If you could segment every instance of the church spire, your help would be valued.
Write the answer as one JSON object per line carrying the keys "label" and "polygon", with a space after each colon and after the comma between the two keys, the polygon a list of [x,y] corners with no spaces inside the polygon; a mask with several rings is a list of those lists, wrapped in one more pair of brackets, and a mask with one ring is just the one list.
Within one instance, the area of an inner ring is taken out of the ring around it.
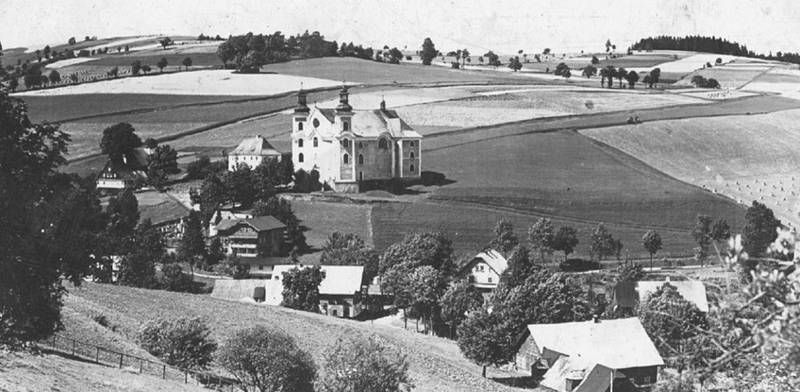
{"label": "church spire", "polygon": [[339,94],[340,97],[339,104],[336,109],[337,112],[351,112],[352,108],[349,103],[349,95],[348,88],[343,81],[343,86]]}
{"label": "church spire", "polygon": [[306,94],[306,93],[302,88],[302,84],[301,82],[301,87],[299,91],[298,92],[298,99],[296,108],[294,110],[295,113],[305,113],[309,112],[309,109],[307,105]]}

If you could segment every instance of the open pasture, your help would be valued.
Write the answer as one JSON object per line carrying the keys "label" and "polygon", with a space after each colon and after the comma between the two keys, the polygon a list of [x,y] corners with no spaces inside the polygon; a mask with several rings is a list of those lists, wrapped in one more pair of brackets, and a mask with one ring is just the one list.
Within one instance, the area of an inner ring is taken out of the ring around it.
{"label": "open pasture", "polygon": [[317,201],[310,199],[294,199],[290,201],[294,212],[301,221],[301,224],[309,229],[304,232],[308,244],[314,249],[321,249],[330,234],[337,232],[356,234],[368,244],[372,246],[373,242],[370,218],[373,207],[371,204],[361,204]]}
{"label": "open pasture", "polygon": [[[117,123],[112,123],[78,122],[76,123],[66,123],[61,125],[60,129],[71,135],[71,142],[69,146],[68,158],[74,158],[84,156],[92,153],[99,152],[99,143],[103,130]],[[130,124],[136,129],[137,136],[138,134],[142,140],[149,138],[159,138],[197,128],[209,124],[200,122],[166,122],[162,123],[142,122],[134,122]]]}
{"label": "open pasture", "polygon": [[269,140],[279,151],[290,152],[291,116],[283,114],[274,114],[240,121],[226,125],[170,142],[173,147],[180,149],[190,149],[200,147],[220,147],[228,149],[232,149],[245,138],[260,135]]}
{"label": "open pasture", "polygon": [[790,98],[796,99],[800,99],[800,71],[795,69],[788,69],[776,68],[755,78],[752,82],[742,87],[744,90],[765,92],[772,93],[777,93]]}
{"label": "open pasture", "polygon": [[[442,146],[424,152],[425,169],[445,174],[448,179],[456,182],[432,191],[432,197],[441,200],[450,200],[595,222],[605,222],[644,227],[691,228],[697,214],[707,214],[726,218],[734,227],[740,222],[742,209],[734,202],[669,177],[622,152],[595,142],[573,131],[560,131],[499,137],[487,140],[468,135],[466,142],[459,143],[461,135],[449,135],[442,138]],[[503,128],[525,128],[525,125],[510,125]]]}
{"label": "open pasture", "polygon": [[796,125],[800,118],[800,110],[791,110],[768,114],[752,116],[736,116],[702,119],[689,119],[648,123],[633,127],[615,127],[581,131],[586,135],[621,150],[670,175],[728,196],[744,204],[757,200],[765,203],[784,219],[791,219],[797,226],[800,209],[800,176],[797,169],[800,165],[800,155],[795,148],[800,142],[800,134],[796,130]]}
{"label": "open pasture", "polygon": [[676,86],[692,86],[691,80],[694,76],[699,75],[707,79],[713,78],[717,80],[723,89],[737,89],[749,83],[755,78],[768,71],[771,68],[767,66],[745,67],[734,67],[723,65],[694,71],[675,83]]}

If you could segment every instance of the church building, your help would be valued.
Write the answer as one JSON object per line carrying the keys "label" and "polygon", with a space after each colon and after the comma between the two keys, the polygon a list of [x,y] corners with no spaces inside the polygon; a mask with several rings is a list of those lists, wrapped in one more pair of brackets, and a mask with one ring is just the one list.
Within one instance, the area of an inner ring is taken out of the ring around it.
{"label": "church building", "polygon": [[307,173],[315,169],[320,175],[320,181],[338,192],[358,192],[360,183],[365,181],[420,178],[421,169],[421,136],[399,117],[396,111],[387,109],[383,100],[377,110],[353,110],[348,101],[348,89],[345,85],[340,92],[339,104],[335,109],[307,107],[305,91],[298,92],[298,104],[293,113],[292,157],[295,170],[304,169]]}

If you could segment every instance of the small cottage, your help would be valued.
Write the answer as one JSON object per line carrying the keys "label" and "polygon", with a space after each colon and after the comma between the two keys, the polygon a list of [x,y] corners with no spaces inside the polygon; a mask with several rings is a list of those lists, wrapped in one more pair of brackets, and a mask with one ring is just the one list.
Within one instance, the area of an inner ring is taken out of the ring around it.
{"label": "small cottage", "polygon": [[227,255],[243,258],[268,257],[280,256],[284,231],[286,227],[283,223],[271,216],[262,216],[246,219],[229,219],[221,220],[215,227],[215,236],[220,238]]}
{"label": "small cottage", "polygon": [[135,189],[143,185],[147,179],[146,171],[148,154],[146,150],[142,148],[137,148],[127,154],[123,154],[122,161],[113,161],[110,158],[98,176],[96,183],[97,189],[116,190],[129,189]]}
{"label": "small cottage", "polygon": [[[356,303],[356,298],[362,290],[363,266],[322,265],[321,269],[326,274],[319,287],[320,299],[320,311],[324,314],[335,317],[350,318],[356,317],[361,310],[360,305]],[[302,268],[309,267],[302,265],[277,265],[273,270],[272,281],[282,285],[283,273],[297,267]]]}
{"label": "small cottage", "polygon": [[508,262],[503,255],[493,249],[489,249],[476,255],[467,263],[462,266],[460,270],[460,275],[467,277],[470,282],[480,291],[484,293],[489,293],[496,287],[502,274],[508,266]]}

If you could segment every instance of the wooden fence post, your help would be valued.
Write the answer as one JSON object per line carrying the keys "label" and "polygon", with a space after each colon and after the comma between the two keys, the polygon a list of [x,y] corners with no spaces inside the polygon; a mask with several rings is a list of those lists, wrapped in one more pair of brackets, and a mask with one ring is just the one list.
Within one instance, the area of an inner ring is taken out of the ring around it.
{"label": "wooden fence post", "polygon": [[72,347],[72,355],[75,356],[76,350],[76,340],[73,339],[72,344],[73,342]]}
{"label": "wooden fence post", "polygon": [[162,365],[162,379],[166,379],[166,365]]}
{"label": "wooden fence post", "polygon": [[99,363],[99,356],[100,348],[96,346],[96,355],[95,362],[98,363]]}
{"label": "wooden fence post", "polygon": [[184,370],[185,376],[185,384],[189,383],[188,382],[188,372]]}
{"label": "wooden fence post", "polygon": [[57,348],[56,343],[56,339],[57,337],[54,333],[52,341],[52,346],[55,348]]}
{"label": "wooden fence post", "polygon": [[120,353],[119,369],[120,368],[124,367],[123,366],[123,355],[125,354]]}
{"label": "wooden fence post", "polygon": [[140,359],[140,363],[139,374],[142,374],[143,370],[143,361],[144,360]]}

